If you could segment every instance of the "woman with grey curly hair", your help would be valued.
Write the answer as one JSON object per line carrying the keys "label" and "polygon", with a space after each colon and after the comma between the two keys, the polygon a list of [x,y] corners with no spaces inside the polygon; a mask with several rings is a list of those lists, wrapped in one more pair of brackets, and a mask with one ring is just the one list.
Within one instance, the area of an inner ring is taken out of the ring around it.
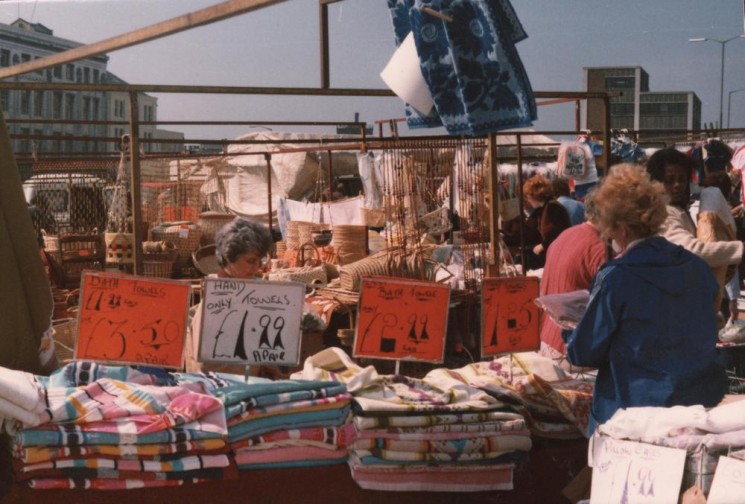
{"label": "woman with grey curly hair", "polygon": [[716,348],[717,336],[715,314],[710,308],[719,288],[710,269],[702,259],[658,234],[667,216],[667,197],[663,185],[652,181],[642,166],[627,164],[615,165],[600,184],[594,196],[598,227],[603,236],[613,240],[619,255],[602,266],[593,280],[587,311],[566,342],[567,356],[572,364],[598,368],[589,431],[593,431],[595,425],[609,420],[618,409],[631,407],[689,405],[716,406],[727,391],[727,378]]}
{"label": "woman with grey curly hair", "polygon": [[267,227],[260,223],[240,218],[236,218],[218,231],[215,238],[216,246],[216,255],[220,269],[218,277],[245,278],[251,278],[260,273],[263,266],[265,265],[273,243],[272,237]]}
{"label": "woman with grey curly hair", "polygon": [[[267,227],[260,223],[241,218],[237,218],[222,227],[216,234],[215,238],[216,246],[216,255],[220,270],[216,273],[217,277],[225,278],[248,279],[256,277],[261,277],[273,243],[272,237]],[[192,308],[185,352],[185,367],[188,372],[207,371],[215,371],[233,373],[239,373],[243,372],[243,366],[224,364],[203,364],[198,361],[202,311],[201,303]],[[251,370],[260,370],[261,366],[254,366]]]}

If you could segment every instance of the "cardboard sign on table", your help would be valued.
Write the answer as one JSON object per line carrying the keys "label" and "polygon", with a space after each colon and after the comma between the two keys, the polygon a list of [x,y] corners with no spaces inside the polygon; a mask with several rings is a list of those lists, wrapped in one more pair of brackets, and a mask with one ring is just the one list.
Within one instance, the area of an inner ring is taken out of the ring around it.
{"label": "cardboard sign on table", "polygon": [[707,504],[725,504],[737,502],[741,502],[745,496],[745,461],[725,456],[721,456],[718,460],[714,476],[707,499]]}
{"label": "cardboard sign on table", "polygon": [[300,357],[301,327],[306,284],[295,282],[277,282],[243,279],[207,278],[204,283],[199,360],[203,362],[214,362],[250,365],[298,365]]}
{"label": "cardboard sign on table", "polygon": [[592,467],[591,504],[654,503],[678,503],[686,456],[686,450],[665,447],[644,443],[614,439],[607,436],[596,434],[592,439]]}
{"label": "cardboard sign on table", "polygon": [[129,275],[97,272],[83,272],[82,277],[78,321],[78,335],[74,355],[75,359],[102,361],[121,364],[150,365],[171,368],[181,368],[183,363],[183,352],[191,286],[182,282]]}
{"label": "cardboard sign on table", "polygon": [[506,277],[502,278],[483,278],[482,286],[482,357],[503,353],[531,351],[539,349],[540,345],[539,320],[539,310],[534,301],[539,295],[539,279],[535,277]]}
{"label": "cardboard sign on table", "polygon": [[363,277],[358,305],[357,326],[353,355],[357,357],[363,357],[398,360],[411,360],[438,363],[443,361],[450,296],[450,287],[438,283],[412,280],[395,277]]}

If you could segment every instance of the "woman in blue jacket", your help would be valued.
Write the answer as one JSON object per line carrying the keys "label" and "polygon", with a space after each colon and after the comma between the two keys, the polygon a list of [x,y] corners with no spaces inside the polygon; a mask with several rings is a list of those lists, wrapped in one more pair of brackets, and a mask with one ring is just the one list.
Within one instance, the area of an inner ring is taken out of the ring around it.
{"label": "woman in blue jacket", "polygon": [[614,167],[598,188],[595,199],[601,233],[612,240],[619,255],[601,268],[593,281],[590,300],[585,315],[567,340],[567,357],[573,364],[598,368],[590,427],[590,434],[597,424],[605,422],[620,408],[643,406],[703,405],[707,408],[718,404],[727,390],[727,378],[716,349],[717,333],[715,316],[710,307],[717,293],[718,285],[708,265],[698,257],[657,234],[666,218],[666,197],[662,185],[652,181],[642,167],[623,163]]}

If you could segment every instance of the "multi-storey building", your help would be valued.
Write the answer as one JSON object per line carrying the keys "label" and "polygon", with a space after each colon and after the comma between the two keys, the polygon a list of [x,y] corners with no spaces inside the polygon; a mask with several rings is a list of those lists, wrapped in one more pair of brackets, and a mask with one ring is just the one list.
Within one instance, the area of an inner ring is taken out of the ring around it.
{"label": "multi-storey building", "polygon": [[[583,69],[585,86],[588,92],[622,91],[622,96],[610,99],[610,121],[612,129],[696,130],[701,128],[701,101],[694,92],[681,91],[669,92],[650,92],[649,87],[649,75],[641,66],[633,67],[596,67]],[[600,100],[588,100],[584,115],[585,128],[595,131],[601,130],[603,126],[603,113]]]}
{"label": "multi-storey building", "polygon": [[[115,142],[87,140],[83,137],[120,137],[129,130],[128,125],[94,124],[87,122],[104,121],[129,121],[129,95],[124,92],[39,90],[5,90],[0,93],[0,105],[7,119],[58,119],[71,122],[55,124],[14,123],[9,125],[10,134],[37,136],[55,136],[54,140],[38,140],[20,139],[14,140],[13,149],[19,153],[35,152],[66,153],[112,152],[119,148]],[[0,67],[6,67],[40,58],[81,46],[82,44],[54,36],[52,30],[39,23],[31,23],[20,18],[9,25],[0,23]],[[68,83],[95,84],[127,84],[122,79],[107,71],[108,55],[98,55],[48,69],[21,75],[15,78],[21,82]],[[139,108],[140,121],[157,121],[157,98],[141,92],[138,96]],[[183,138],[183,133],[158,131],[154,125],[143,125],[139,126],[142,139],[167,138]],[[184,146],[171,143],[158,144],[143,143],[145,151],[180,151]]]}

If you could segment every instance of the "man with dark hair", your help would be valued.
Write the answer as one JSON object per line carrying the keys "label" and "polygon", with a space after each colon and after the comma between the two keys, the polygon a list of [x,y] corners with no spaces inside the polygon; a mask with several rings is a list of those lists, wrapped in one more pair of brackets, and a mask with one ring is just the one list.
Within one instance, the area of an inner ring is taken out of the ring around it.
{"label": "man with dark hair", "polygon": [[576,225],[585,222],[585,208],[583,203],[576,200],[571,197],[569,182],[566,178],[559,177],[553,180],[553,189],[555,198],[561,205],[565,207],[569,215],[571,224]]}

